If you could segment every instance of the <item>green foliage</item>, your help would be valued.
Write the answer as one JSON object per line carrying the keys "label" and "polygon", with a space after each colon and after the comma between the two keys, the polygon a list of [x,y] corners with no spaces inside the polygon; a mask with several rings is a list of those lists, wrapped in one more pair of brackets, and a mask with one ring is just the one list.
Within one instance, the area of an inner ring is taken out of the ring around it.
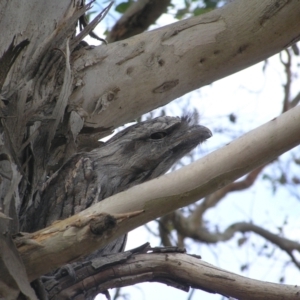
{"label": "green foliage", "polygon": [[116,6],[115,11],[117,11],[119,13],[123,14],[129,7],[133,2],[133,0],[129,0],[125,2],[123,2],[121,3]]}
{"label": "green foliage", "polygon": [[[179,20],[189,16],[197,16],[208,12],[216,8],[222,4],[222,0],[205,0],[201,1],[195,0],[184,0],[184,7],[180,9],[178,9],[175,15],[175,18]],[[197,6],[195,6],[195,5],[197,1]]]}
{"label": "green foliage", "polygon": [[216,8],[218,3],[222,1],[219,0],[204,0],[204,5],[205,3],[206,8],[214,9]]}
{"label": "green foliage", "polygon": [[196,16],[206,13],[212,10],[211,8],[206,8],[196,7],[193,11],[193,15]]}

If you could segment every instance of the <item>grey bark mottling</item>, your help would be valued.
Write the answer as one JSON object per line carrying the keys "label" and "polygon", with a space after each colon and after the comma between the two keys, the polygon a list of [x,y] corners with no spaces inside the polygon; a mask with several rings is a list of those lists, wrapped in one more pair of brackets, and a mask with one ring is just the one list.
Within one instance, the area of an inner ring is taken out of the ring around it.
{"label": "grey bark mottling", "polygon": [[[209,129],[203,126],[195,124],[189,117],[169,117],[165,116],[136,124],[125,129],[117,134],[101,147],[90,152],[76,154],[65,163],[46,183],[42,192],[36,195],[32,204],[20,217],[22,231],[32,232],[45,227],[57,220],[64,219],[81,211],[95,203],[138,184],[157,177],[163,174],[176,162],[200,143],[212,136]],[[100,250],[91,256],[121,252],[125,248],[126,235],[120,237]]]}

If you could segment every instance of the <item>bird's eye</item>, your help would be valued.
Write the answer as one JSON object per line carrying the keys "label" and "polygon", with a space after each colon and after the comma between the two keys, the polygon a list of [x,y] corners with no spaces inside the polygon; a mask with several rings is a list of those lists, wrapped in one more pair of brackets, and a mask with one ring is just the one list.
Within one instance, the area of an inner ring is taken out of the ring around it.
{"label": "bird's eye", "polygon": [[152,134],[151,134],[150,138],[156,140],[162,139],[163,138],[167,135],[166,132],[156,132]]}

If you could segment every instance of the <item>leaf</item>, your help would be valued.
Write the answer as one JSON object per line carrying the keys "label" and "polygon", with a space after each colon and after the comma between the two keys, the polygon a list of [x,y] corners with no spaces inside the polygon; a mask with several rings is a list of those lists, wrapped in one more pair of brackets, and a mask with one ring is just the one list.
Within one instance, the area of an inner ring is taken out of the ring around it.
{"label": "leaf", "polygon": [[175,16],[175,18],[179,20],[183,18],[185,15],[185,14],[189,13],[189,9],[188,8],[185,8],[177,10],[177,12]]}
{"label": "leaf", "polygon": [[120,3],[120,4],[116,6],[115,11],[116,11],[122,14],[127,10],[132,3],[132,0],[128,0],[130,1]]}
{"label": "leaf", "polygon": [[278,180],[279,183],[283,185],[287,183],[287,179],[285,174],[283,172]]}
{"label": "leaf", "polygon": [[244,264],[240,266],[240,269],[242,272],[248,270],[249,269],[249,265],[248,264]]}
{"label": "leaf", "polygon": [[214,0],[204,0],[204,1],[206,8],[215,9],[217,5],[218,1]]}
{"label": "leaf", "polygon": [[238,246],[241,247],[242,246],[247,242],[248,238],[246,237],[241,237],[243,238],[239,238],[238,241]]}
{"label": "leaf", "polygon": [[196,7],[193,11],[193,15],[196,16],[206,13],[212,10],[213,9],[207,8]]}

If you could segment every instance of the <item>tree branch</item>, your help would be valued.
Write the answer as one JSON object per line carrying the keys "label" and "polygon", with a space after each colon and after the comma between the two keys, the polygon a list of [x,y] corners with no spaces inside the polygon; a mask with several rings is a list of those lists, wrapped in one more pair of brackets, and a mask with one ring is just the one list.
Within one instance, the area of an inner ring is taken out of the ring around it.
{"label": "tree branch", "polygon": [[[30,235],[31,239],[38,242],[41,246],[27,245],[19,246],[19,250],[23,259],[29,278],[33,279],[81,256],[89,253],[106,244],[121,235],[149,221],[194,202],[233,181],[261,165],[267,163],[300,143],[300,121],[300,106],[297,106],[273,120],[251,131],[233,142],[186,167],[165,176],[150,181],[108,198],[78,214]],[[90,223],[95,219],[103,218],[107,215],[123,214],[129,212],[134,212],[138,210],[145,212],[131,218],[123,219],[113,228],[106,232],[104,227],[99,236],[90,231]]]}
{"label": "tree branch", "polygon": [[[85,127],[97,127],[104,131],[124,124],[157,107],[165,104],[193,90],[236,72],[267,58],[287,47],[299,39],[300,35],[300,7],[296,1],[288,1],[274,2],[273,0],[259,1],[240,0],[232,2],[224,7],[203,15],[174,23],[156,30],[144,33],[126,40],[96,47],[92,49],[83,49],[74,53],[74,69],[77,73],[76,78],[76,88],[71,96],[70,102],[75,106],[82,106],[89,116],[85,122]],[[110,74],[102,77],[98,74]],[[251,13],[251,18],[246,17]]]}
{"label": "tree branch", "polygon": [[280,52],[279,56],[280,58],[281,63],[283,64],[286,75],[286,82],[287,83],[283,84],[284,94],[283,104],[283,108],[282,112],[284,112],[290,109],[290,101],[291,87],[292,81],[291,62],[292,58],[291,54],[288,49],[285,49],[284,52],[287,56],[287,60],[285,63],[282,56],[283,56],[283,52]]}
{"label": "tree branch", "polygon": [[[122,287],[143,282],[159,282],[187,291],[191,288],[199,289],[211,293],[217,293],[228,297],[230,296],[239,299],[248,300],[270,299],[274,300],[285,299],[297,299],[300,292],[300,288],[297,286],[270,283],[247,278],[221,269],[207,263],[193,256],[180,253],[150,253],[146,254],[135,254],[127,259],[111,266],[97,267],[97,262],[78,270],[79,280],[75,282],[68,276],[60,281],[61,287],[64,287],[55,297],[75,297],[93,289],[100,293],[117,286]],[[84,284],[81,283],[84,278]]]}
{"label": "tree branch", "polygon": [[207,228],[200,226],[196,228],[190,225],[187,219],[185,219],[182,215],[177,213],[177,214],[173,219],[173,224],[176,230],[185,237],[189,237],[197,241],[210,244],[215,243],[228,241],[233,237],[235,233],[239,232],[243,233],[248,232],[253,232],[259,235],[277,246],[287,253],[292,259],[296,266],[300,269],[300,263],[293,254],[293,251],[298,251],[300,254],[300,244],[292,240],[279,236],[268,231],[259,226],[250,223],[244,222],[235,223],[231,225],[225,230],[222,232],[209,232]]}

